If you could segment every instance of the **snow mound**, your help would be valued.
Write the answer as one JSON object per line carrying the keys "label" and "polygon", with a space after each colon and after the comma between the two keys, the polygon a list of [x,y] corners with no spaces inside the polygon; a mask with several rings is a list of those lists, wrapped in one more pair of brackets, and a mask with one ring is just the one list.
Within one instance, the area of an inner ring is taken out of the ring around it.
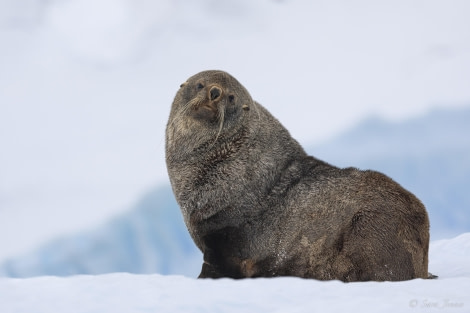
{"label": "snow mound", "polygon": [[463,276],[470,277],[470,233],[464,233],[455,238],[447,240],[440,240],[431,242],[429,256],[429,271],[440,276],[440,278],[447,278]]}
{"label": "snow mound", "polygon": [[66,278],[52,277],[42,277],[23,279],[0,278],[0,305],[3,313],[16,312],[143,312],[261,312],[265,311],[288,312],[348,312],[354,307],[366,312],[468,312],[470,308],[468,293],[470,289],[470,233],[465,233],[451,240],[441,240],[431,244],[431,255],[430,270],[440,277],[434,280],[425,280],[419,279],[401,282],[382,282],[344,283],[337,281],[319,281],[287,277],[279,278],[234,280],[230,279],[202,280],[180,276],[138,275],[118,273],[96,276],[74,276]]}

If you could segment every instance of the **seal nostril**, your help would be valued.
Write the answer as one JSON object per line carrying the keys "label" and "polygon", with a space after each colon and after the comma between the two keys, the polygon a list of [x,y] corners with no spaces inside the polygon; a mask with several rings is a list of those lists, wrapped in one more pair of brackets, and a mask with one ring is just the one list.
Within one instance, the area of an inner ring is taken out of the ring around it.
{"label": "seal nostril", "polygon": [[210,89],[210,98],[211,100],[215,100],[220,97],[221,93],[221,89],[217,87],[216,88],[215,86]]}

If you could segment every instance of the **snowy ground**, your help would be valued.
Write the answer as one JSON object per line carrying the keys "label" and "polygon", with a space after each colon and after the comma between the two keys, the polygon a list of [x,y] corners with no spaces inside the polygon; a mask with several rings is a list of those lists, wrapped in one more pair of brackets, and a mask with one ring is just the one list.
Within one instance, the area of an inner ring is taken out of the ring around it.
{"label": "snowy ground", "polygon": [[294,278],[252,279],[235,281],[230,279],[212,280],[199,280],[182,276],[136,275],[121,273],[96,276],[75,276],[67,278],[43,277],[24,279],[12,279],[0,278],[0,307],[2,313],[19,312],[153,312],[312,312],[348,312],[355,310],[368,312],[470,312],[470,233],[465,233],[453,239],[433,242],[430,248],[430,271],[440,276],[437,280],[417,280],[402,282],[381,282],[351,283],[347,284],[336,281],[324,282]]}

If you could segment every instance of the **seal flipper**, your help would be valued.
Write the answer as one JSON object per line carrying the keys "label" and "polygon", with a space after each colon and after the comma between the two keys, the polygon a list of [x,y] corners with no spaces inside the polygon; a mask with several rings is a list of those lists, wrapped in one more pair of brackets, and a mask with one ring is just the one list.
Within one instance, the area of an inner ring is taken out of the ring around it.
{"label": "seal flipper", "polygon": [[213,266],[206,262],[204,262],[202,266],[202,269],[200,274],[198,277],[199,279],[204,278],[221,278],[225,276]]}

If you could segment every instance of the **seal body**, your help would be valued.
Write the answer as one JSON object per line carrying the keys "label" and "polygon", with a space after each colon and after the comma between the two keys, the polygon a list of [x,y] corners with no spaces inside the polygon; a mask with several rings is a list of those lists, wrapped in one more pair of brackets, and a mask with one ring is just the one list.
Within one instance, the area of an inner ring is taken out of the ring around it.
{"label": "seal body", "polygon": [[234,278],[257,277],[293,276],[323,280],[362,281],[394,281],[428,277],[429,220],[424,206],[415,196],[388,177],[378,172],[353,168],[338,168],[307,154],[282,125],[262,106],[253,100],[248,92],[234,77],[222,71],[204,71],[189,78],[178,91],[173,102],[166,131],[166,163],[172,187],[190,234],[205,257],[199,277],[229,277]]}

